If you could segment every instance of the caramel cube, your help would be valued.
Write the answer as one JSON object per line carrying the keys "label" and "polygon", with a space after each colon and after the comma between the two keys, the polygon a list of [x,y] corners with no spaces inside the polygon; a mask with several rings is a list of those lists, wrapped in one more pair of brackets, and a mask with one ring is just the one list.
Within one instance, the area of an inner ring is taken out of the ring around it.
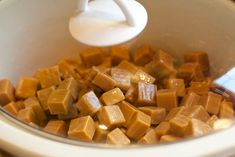
{"label": "caramel cube", "polygon": [[82,96],[79,100],[76,105],[80,112],[84,114],[85,115],[94,115],[99,109],[100,111],[101,105],[99,100],[93,91],[91,91],[87,93]]}
{"label": "caramel cube", "polygon": [[128,48],[123,47],[119,46],[115,46],[111,48],[110,57],[111,55],[111,62],[113,66],[117,65],[124,60],[129,61],[130,59],[129,52]]}
{"label": "caramel cube", "polygon": [[201,65],[202,69],[205,73],[208,73],[210,68],[209,59],[208,54],[205,52],[187,52],[189,53],[185,53],[184,56],[184,61],[185,63],[192,62],[199,63]]}
{"label": "caramel cube", "polygon": [[11,102],[9,103],[2,108],[5,110],[9,113],[15,116],[18,114],[19,109],[16,105],[15,102]]}
{"label": "caramel cube", "polygon": [[5,79],[4,80],[0,80],[0,105],[4,106],[5,105],[11,102],[12,100],[13,102],[15,98],[14,97],[14,88],[10,81]]}
{"label": "caramel cube", "polygon": [[158,137],[157,137],[155,132],[154,129],[149,129],[149,130],[138,142],[138,144],[156,144],[158,141]]}
{"label": "caramel cube", "polygon": [[133,74],[133,75],[137,72],[138,68],[133,64],[129,62],[124,60],[125,61],[123,61],[117,66],[118,68],[126,70]]}
{"label": "caramel cube", "polygon": [[122,101],[119,105],[120,108],[124,116],[126,121],[123,126],[128,127],[128,125],[132,123],[131,118],[132,120],[133,115],[137,112],[137,108],[125,101]]}
{"label": "caramel cube", "polygon": [[138,94],[136,102],[138,105],[145,106],[156,106],[156,93],[157,89],[156,85],[147,83],[139,82],[137,86],[137,94]]}
{"label": "caramel cube", "polygon": [[130,141],[126,135],[118,128],[115,129],[109,133],[108,132],[106,143],[109,144],[122,145],[126,145],[130,144]]}
{"label": "caramel cube", "polygon": [[68,132],[68,137],[71,138],[80,140],[85,141],[91,142],[93,138],[95,131],[96,128],[95,123],[91,117],[89,116],[84,116],[86,117],[82,117],[71,120]]}
{"label": "caramel cube", "polygon": [[212,131],[212,129],[209,125],[204,122],[197,119],[191,119],[189,122],[189,124],[187,128],[185,133],[187,137],[188,136],[199,136],[203,135]]}
{"label": "caramel cube", "polygon": [[132,75],[131,82],[137,84],[139,82],[150,83],[154,83],[156,79],[152,76],[143,71],[144,70],[139,69],[134,75],[133,77]]}
{"label": "caramel cube", "polygon": [[66,123],[64,121],[60,120],[50,120],[47,124],[43,130],[57,135],[64,136],[66,135],[66,131],[67,131],[66,127]]}
{"label": "caramel cube", "polygon": [[173,59],[170,55],[165,52],[161,50],[159,50],[154,56],[153,61],[145,65],[145,69],[147,73],[148,73],[156,78],[161,79],[165,77],[169,76],[174,73],[175,73],[175,71],[173,63]]}
{"label": "caramel cube", "polygon": [[36,116],[39,121],[40,122],[41,122],[47,119],[46,115],[39,102],[37,98],[35,97],[31,97],[29,98],[24,101],[25,107],[26,108],[31,108],[33,109]]}
{"label": "caramel cube", "polygon": [[169,78],[171,79],[167,79],[166,82],[166,88],[169,89],[175,90],[178,97],[184,97],[186,93],[186,91],[184,81],[183,79],[179,79]]}
{"label": "caramel cube", "polygon": [[191,92],[193,93],[190,93],[184,97],[181,103],[181,106],[189,107],[194,106],[199,104],[201,97],[195,93]]}
{"label": "caramel cube", "polygon": [[103,62],[105,54],[104,53],[102,50],[103,49],[97,48],[90,48],[88,49],[87,49],[81,52],[80,55],[81,58],[84,64],[85,65],[87,66],[85,67],[90,67],[99,65]]}
{"label": "caramel cube", "polygon": [[110,57],[105,57],[103,63],[98,66],[102,67],[111,67],[111,57],[109,56]]}
{"label": "caramel cube", "polygon": [[222,101],[222,97],[221,95],[210,92],[209,91],[207,98],[205,106],[205,110],[206,109],[208,113],[216,115],[219,113],[221,101]]}
{"label": "caramel cube", "polygon": [[58,115],[58,119],[61,120],[68,120],[73,119],[78,117],[79,115],[77,108],[75,104],[73,104],[69,106],[68,110],[68,114],[67,115],[59,114]]}
{"label": "caramel cube", "polygon": [[79,91],[79,86],[77,81],[73,78],[69,78],[60,83],[59,87],[57,88],[60,89],[64,89],[69,90],[73,98],[73,100],[77,100]]}
{"label": "caramel cube", "polygon": [[170,123],[168,122],[162,122],[155,128],[155,132],[158,137],[160,137],[164,135],[166,135],[170,133]]}
{"label": "caramel cube", "polygon": [[186,130],[189,124],[189,120],[190,120],[189,118],[183,115],[179,115],[175,117],[169,121],[170,125],[170,128],[171,132],[175,134],[176,135],[181,137],[185,135]]}
{"label": "caramel cube", "polygon": [[125,97],[122,92],[119,88],[114,88],[116,89],[113,89],[109,91],[104,93],[100,98],[105,105],[113,105],[118,103],[124,100],[125,98]]}
{"label": "caramel cube", "polygon": [[215,115],[211,116],[206,122],[211,128],[213,128],[215,121],[219,120],[217,119],[219,118]]}
{"label": "caramel cube", "polygon": [[63,89],[58,89],[54,91],[53,91],[49,97],[48,100],[48,106],[49,110],[52,115],[56,115],[60,114],[67,115],[68,113],[69,104],[70,106],[72,102],[72,97],[70,93],[70,91]]}
{"label": "caramel cube", "polygon": [[107,75],[107,74],[102,73],[98,73],[93,80],[92,83],[96,85],[105,91],[108,91],[112,89],[116,86],[116,82],[112,77]]}
{"label": "caramel cube", "polygon": [[100,122],[101,123],[105,125],[109,128],[112,128],[117,127],[123,125],[126,121],[124,116],[122,112],[119,107],[120,106],[114,105],[110,106],[106,106],[102,107],[98,113],[98,118]]}
{"label": "caramel cube", "polygon": [[166,115],[165,121],[168,121],[181,114],[185,111],[186,107],[185,109],[185,106],[182,106],[178,107],[171,109],[167,116]]}
{"label": "caramel cube", "polygon": [[136,98],[137,98],[137,87],[133,85],[127,90],[127,91],[125,95],[125,99],[129,102],[134,103]]}
{"label": "caramel cube", "polygon": [[200,95],[206,95],[209,91],[209,86],[208,82],[191,82],[190,87],[188,89],[188,93],[192,93],[192,92],[197,94]]}
{"label": "caramel cube", "polygon": [[17,97],[21,99],[26,99],[35,95],[39,85],[39,83],[37,79],[30,77],[21,77],[17,85],[15,94],[16,96]]}
{"label": "caramel cube", "polygon": [[57,66],[53,66],[55,67],[42,68],[37,70],[36,74],[36,78],[38,79],[40,83],[42,88],[47,88],[52,86],[56,86],[60,84],[61,82],[59,67]]}
{"label": "caramel cube", "polygon": [[126,91],[130,88],[131,84],[131,80],[132,74],[126,70],[118,68],[112,68],[111,70],[111,74],[112,78],[116,81],[117,85],[117,88],[118,86],[121,90]]}
{"label": "caramel cube", "polygon": [[130,121],[132,121],[132,122],[128,127],[126,134],[128,137],[137,141],[143,136],[144,136],[146,132],[147,132],[150,127],[151,123],[151,117],[144,113],[139,111],[140,112],[136,112]]}
{"label": "caramel cube", "polygon": [[203,106],[199,105],[194,105],[196,106],[191,106],[185,109],[183,113],[182,114],[190,118],[198,119],[205,122],[211,117],[209,115]]}
{"label": "caramel cube", "polygon": [[135,64],[138,65],[143,66],[148,63],[153,59],[153,51],[150,45],[145,44],[145,45],[142,46],[138,48],[137,49],[134,53],[133,58]]}
{"label": "caramel cube", "polygon": [[157,99],[157,103],[158,107],[162,107],[166,109],[166,111],[170,111],[172,108],[177,107],[177,98],[176,91],[174,90],[158,90],[156,95]]}
{"label": "caramel cube", "polygon": [[38,119],[37,121],[36,115],[33,109],[34,108],[26,108],[21,110],[20,110],[17,115],[17,119],[18,119],[26,123],[32,123],[30,122],[37,124],[38,124]]}
{"label": "caramel cube", "polygon": [[37,92],[37,96],[43,109],[46,110],[48,110],[48,106],[47,102],[50,95],[55,89],[55,87],[53,86],[51,87],[42,89]]}
{"label": "caramel cube", "polygon": [[232,106],[234,105],[230,102],[223,101],[220,106],[219,116],[222,120],[223,118],[226,119],[226,118],[230,119],[234,118],[234,111]]}
{"label": "caramel cube", "polygon": [[181,139],[182,138],[172,135],[163,135],[162,137],[161,135],[160,142],[165,143],[175,142]]}
{"label": "caramel cube", "polygon": [[102,143],[106,141],[107,135],[109,133],[108,128],[104,125],[97,123],[96,124],[96,129],[93,139],[95,142],[102,142]]}
{"label": "caramel cube", "polygon": [[157,107],[141,107],[138,109],[151,117],[151,124],[155,125],[158,124],[164,120],[166,115],[166,111],[165,108]]}
{"label": "caramel cube", "polygon": [[78,80],[81,79],[81,76],[79,72],[80,68],[79,70],[79,63],[70,59],[65,59],[61,60],[58,64],[59,70],[61,72],[62,76],[64,79],[73,77],[74,78]]}
{"label": "caramel cube", "polygon": [[203,72],[202,72],[200,64],[196,63],[186,63],[182,64],[180,68],[178,70],[177,76],[180,78],[184,79],[185,83],[188,83],[192,81],[192,80],[195,81],[202,81],[204,78]]}

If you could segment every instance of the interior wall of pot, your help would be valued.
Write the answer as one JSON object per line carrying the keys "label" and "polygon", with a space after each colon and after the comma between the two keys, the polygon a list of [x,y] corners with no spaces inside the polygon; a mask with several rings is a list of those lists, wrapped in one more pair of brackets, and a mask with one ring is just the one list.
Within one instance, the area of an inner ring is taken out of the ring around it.
{"label": "interior wall of pot", "polygon": [[[32,75],[37,68],[55,64],[61,58],[65,56],[71,56],[78,55],[79,51],[85,47],[77,42],[70,36],[68,28],[69,18],[72,16],[77,4],[77,0],[50,0],[42,1],[20,0],[2,0],[0,3],[0,78],[9,78],[15,83],[18,77],[24,75]],[[155,50],[160,48],[170,53],[174,56],[179,57],[183,53],[189,51],[204,51],[208,52],[211,60],[213,72],[220,73],[235,65],[234,61],[235,55],[235,7],[232,2],[225,0],[179,0],[175,1],[169,0],[139,0],[146,8],[149,14],[149,22],[146,29],[137,39],[134,45],[138,46],[144,43],[148,43],[152,45]]]}

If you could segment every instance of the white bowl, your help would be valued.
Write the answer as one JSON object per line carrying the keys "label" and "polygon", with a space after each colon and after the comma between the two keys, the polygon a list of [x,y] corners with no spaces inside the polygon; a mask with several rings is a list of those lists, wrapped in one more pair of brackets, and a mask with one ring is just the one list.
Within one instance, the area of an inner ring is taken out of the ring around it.
{"label": "white bowl", "polygon": [[[0,0],[0,74],[1,78],[10,78],[15,84],[18,77],[24,75],[32,75],[37,68],[55,64],[61,57],[77,55],[79,51],[85,47],[76,42],[69,34],[68,25],[69,19],[76,7],[76,0],[46,0],[42,1],[24,0]],[[175,1],[169,0],[139,0],[147,8],[149,15],[149,23],[146,30],[135,42],[135,47],[145,42],[150,43],[154,49],[162,48],[174,56],[180,56],[182,52],[193,50],[202,50],[208,52],[212,63],[212,70],[215,75],[219,75],[235,65],[235,4],[227,0],[179,0]],[[117,149],[97,146],[81,143],[77,145],[67,143],[67,140],[61,139],[52,140],[54,136],[43,133],[39,133],[31,128],[25,126],[23,127],[18,123],[1,111],[0,116],[0,147],[18,156],[103,156],[134,156],[138,157],[147,156],[170,156],[186,156],[227,156],[235,154],[235,125],[229,129],[191,140],[187,140],[177,143],[145,147],[115,148]]]}

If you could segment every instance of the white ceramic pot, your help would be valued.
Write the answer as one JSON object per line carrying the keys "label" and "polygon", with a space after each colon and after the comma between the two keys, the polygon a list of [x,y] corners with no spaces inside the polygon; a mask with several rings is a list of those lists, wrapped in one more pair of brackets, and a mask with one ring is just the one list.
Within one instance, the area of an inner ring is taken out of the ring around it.
{"label": "white ceramic pot", "polygon": [[[76,7],[76,0],[0,0],[0,74],[1,78],[9,78],[15,83],[18,77],[24,75],[32,75],[37,68],[55,64],[57,60],[65,56],[77,55],[79,51],[84,48],[71,37],[68,30],[68,21],[73,12]],[[177,57],[183,52],[193,50],[203,50],[209,53],[212,64],[212,70],[217,75],[227,70],[235,65],[235,4],[227,0],[141,0],[139,1],[147,8],[149,15],[149,24],[145,31],[136,41],[136,46],[146,42],[151,44],[154,49],[162,48],[173,55]],[[132,147],[127,149],[119,148],[110,148],[80,143],[76,143],[68,144],[68,140],[62,139],[51,140],[55,138],[33,130],[29,127],[23,127],[0,111],[0,147],[9,151],[15,155],[20,156],[53,156],[58,157],[87,156],[118,157],[122,156],[149,157],[153,156],[168,157],[179,156],[183,157],[194,156],[227,156],[235,154],[235,126],[229,129],[196,139],[188,140],[177,143],[144,147]]]}

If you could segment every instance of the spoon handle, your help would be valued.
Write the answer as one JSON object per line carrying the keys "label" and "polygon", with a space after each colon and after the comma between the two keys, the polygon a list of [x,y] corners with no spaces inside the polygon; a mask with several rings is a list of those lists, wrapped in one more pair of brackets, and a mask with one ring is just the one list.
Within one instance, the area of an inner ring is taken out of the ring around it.
{"label": "spoon handle", "polygon": [[[134,17],[133,9],[129,3],[127,2],[130,0],[114,0],[114,1],[119,7],[123,13],[129,26],[133,27],[136,26],[136,21]],[[88,4],[89,0],[78,0],[78,10],[79,12],[83,12],[87,10],[88,6]]]}

